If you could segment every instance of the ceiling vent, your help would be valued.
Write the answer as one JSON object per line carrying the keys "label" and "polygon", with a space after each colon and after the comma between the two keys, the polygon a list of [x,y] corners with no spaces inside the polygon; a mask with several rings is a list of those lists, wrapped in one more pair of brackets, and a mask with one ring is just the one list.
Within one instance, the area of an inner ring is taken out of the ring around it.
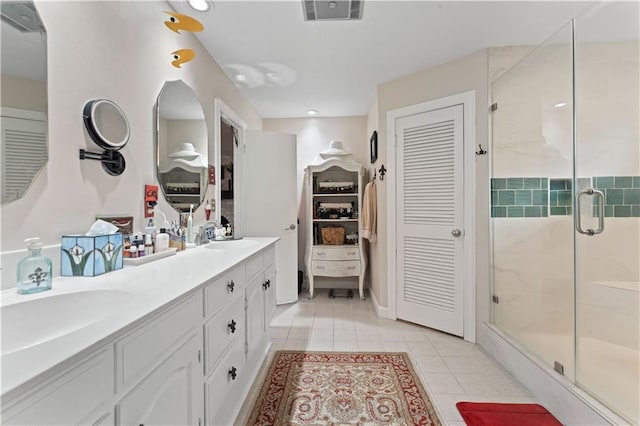
{"label": "ceiling vent", "polygon": [[358,20],[362,18],[363,0],[303,0],[303,10],[306,21],[321,21],[344,20]]}
{"label": "ceiling vent", "polygon": [[1,20],[24,33],[31,32],[45,32],[44,26],[34,6],[33,2],[22,1],[18,2],[2,1],[0,4]]}

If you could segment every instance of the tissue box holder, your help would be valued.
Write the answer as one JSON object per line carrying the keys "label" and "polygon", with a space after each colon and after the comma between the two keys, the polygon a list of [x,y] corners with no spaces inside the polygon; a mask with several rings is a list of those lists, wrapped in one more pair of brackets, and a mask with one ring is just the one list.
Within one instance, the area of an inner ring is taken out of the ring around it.
{"label": "tissue box holder", "polygon": [[123,236],[120,232],[115,234],[95,236],[75,235],[62,236],[61,251],[61,276],[95,276],[123,268]]}

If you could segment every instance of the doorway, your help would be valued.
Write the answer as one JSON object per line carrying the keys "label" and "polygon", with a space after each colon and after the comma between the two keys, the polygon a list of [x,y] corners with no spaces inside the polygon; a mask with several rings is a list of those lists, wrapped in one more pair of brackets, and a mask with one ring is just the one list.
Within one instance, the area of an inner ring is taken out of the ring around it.
{"label": "doorway", "polygon": [[387,114],[388,130],[388,161],[391,167],[388,185],[388,234],[397,236],[388,242],[388,260],[389,306],[392,317],[409,321],[462,337],[470,342],[475,342],[475,265],[473,248],[475,231],[474,207],[475,145],[475,91],[464,93],[392,111]]}

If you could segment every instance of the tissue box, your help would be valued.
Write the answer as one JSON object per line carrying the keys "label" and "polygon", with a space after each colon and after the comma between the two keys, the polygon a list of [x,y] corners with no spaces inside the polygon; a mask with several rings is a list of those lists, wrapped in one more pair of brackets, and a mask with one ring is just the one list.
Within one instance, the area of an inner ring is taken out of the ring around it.
{"label": "tissue box", "polygon": [[100,275],[115,270],[122,269],[123,265],[123,236],[120,232],[115,234],[95,236],[75,235],[62,236],[61,251],[61,276],[93,276]]}

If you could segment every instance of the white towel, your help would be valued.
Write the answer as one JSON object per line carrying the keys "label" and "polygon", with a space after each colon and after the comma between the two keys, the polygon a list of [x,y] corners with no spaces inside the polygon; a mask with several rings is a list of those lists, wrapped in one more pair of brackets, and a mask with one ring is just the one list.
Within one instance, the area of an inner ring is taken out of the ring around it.
{"label": "white towel", "polygon": [[362,211],[361,222],[361,232],[362,238],[368,239],[371,243],[375,243],[377,240],[377,198],[375,182],[370,182],[365,186]]}

